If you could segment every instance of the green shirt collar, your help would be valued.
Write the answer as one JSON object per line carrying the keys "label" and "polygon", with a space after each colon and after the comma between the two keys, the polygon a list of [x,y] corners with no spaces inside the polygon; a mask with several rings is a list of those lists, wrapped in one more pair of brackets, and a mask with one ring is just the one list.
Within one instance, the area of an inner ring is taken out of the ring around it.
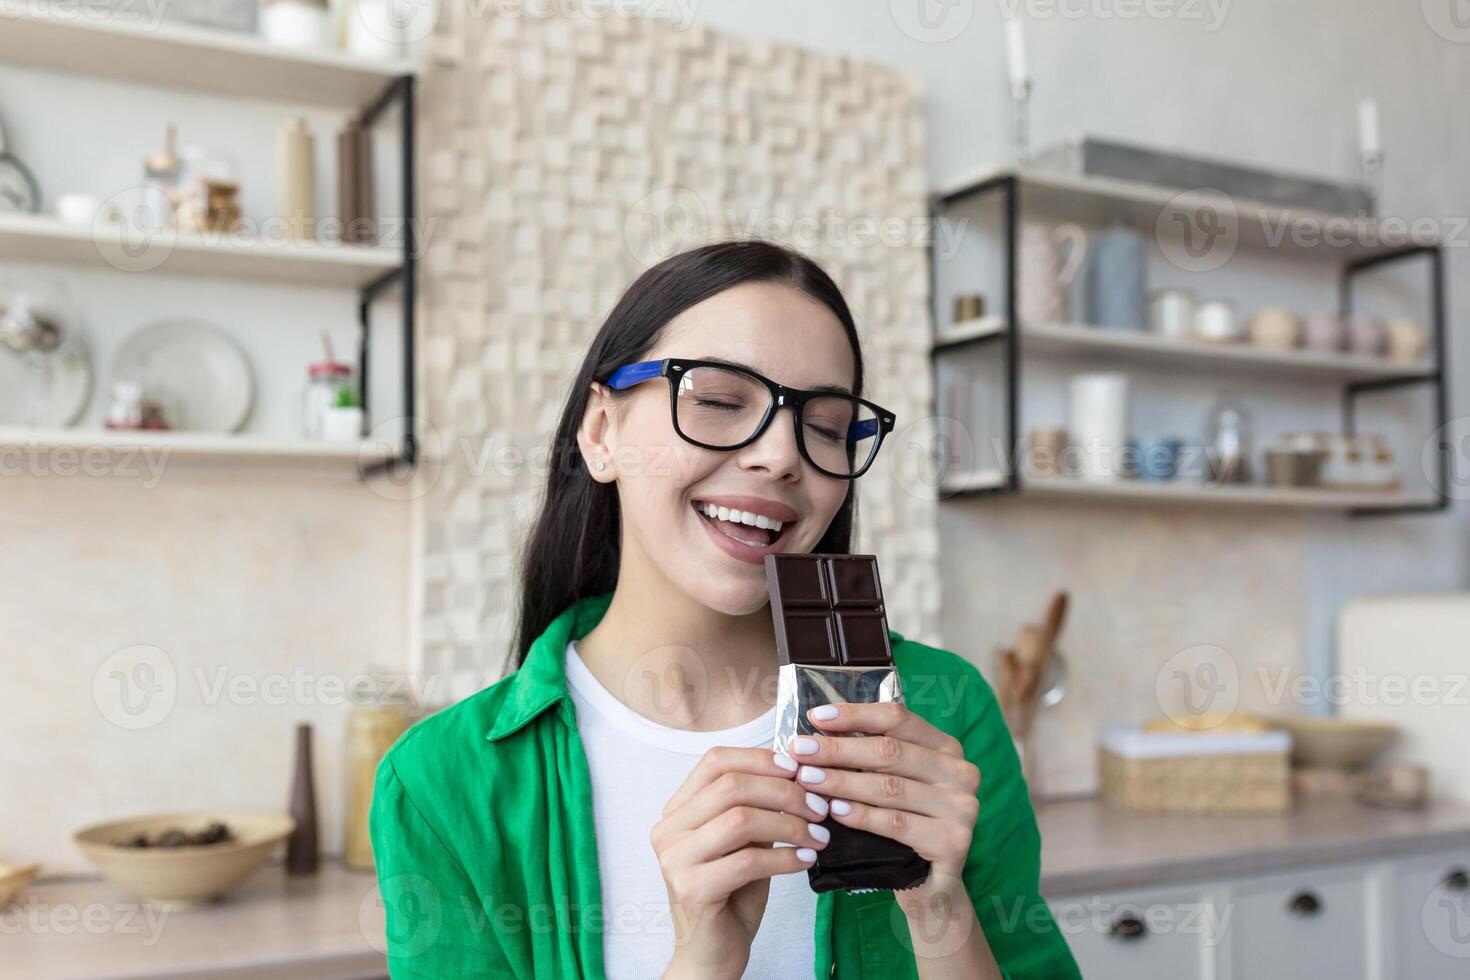
{"label": "green shirt collar", "polygon": [[565,650],[568,643],[585,635],[600,621],[610,604],[613,594],[609,592],[576,600],[553,620],[531,646],[522,665],[505,682],[505,695],[486,734],[487,739],[494,741],[514,733],[548,708],[563,701],[568,695],[565,667]]}

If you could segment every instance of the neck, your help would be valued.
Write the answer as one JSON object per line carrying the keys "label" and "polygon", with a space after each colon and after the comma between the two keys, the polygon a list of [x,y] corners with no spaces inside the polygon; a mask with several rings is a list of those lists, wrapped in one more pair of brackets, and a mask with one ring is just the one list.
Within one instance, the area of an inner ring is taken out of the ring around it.
{"label": "neck", "polygon": [[580,658],[606,688],[636,712],[669,727],[707,731],[733,727],[758,717],[774,704],[777,668],[773,627],[768,606],[746,615],[726,615],[694,601],[671,583],[656,584],[650,580],[660,576],[628,575],[625,567],[606,613],[594,629],[576,643]]}

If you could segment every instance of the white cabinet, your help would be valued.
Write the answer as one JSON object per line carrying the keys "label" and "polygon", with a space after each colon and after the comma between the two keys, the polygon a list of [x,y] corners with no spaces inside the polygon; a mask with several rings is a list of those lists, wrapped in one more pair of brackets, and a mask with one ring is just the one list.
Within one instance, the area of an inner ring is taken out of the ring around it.
{"label": "white cabinet", "polygon": [[1400,861],[1393,869],[1390,910],[1395,925],[1388,953],[1392,966],[1389,976],[1421,980],[1461,980],[1470,975],[1470,852],[1448,852],[1441,855]]}
{"label": "white cabinet", "polygon": [[1470,977],[1470,850],[1422,851],[1376,861],[1309,866],[1290,871],[1145,889],[1047,899],[1083,973],[1090,980],[1269,980],[1465,980]]}
{"label": "white cabinet", "polygon": [[1048,903],[1085,976],[1091,980],[1198,977],[1206,967],[1213,948],[1221,939],[1219,908],[1203,890],[1186,889],[1175,891],[1136,891],[1059,899]]}
{"label": "white cabinet", "polygon": [[1229,931],[1229,976],[1242,978],[1281,978],[1330,977],[1334,980],[1368,980],[1379,922],[1369,920],[1370,871],[1365,868],[1353,869],[1310,869],[1290,874],[1239,882],[1230,887],[1230,901],[1235,910]]}

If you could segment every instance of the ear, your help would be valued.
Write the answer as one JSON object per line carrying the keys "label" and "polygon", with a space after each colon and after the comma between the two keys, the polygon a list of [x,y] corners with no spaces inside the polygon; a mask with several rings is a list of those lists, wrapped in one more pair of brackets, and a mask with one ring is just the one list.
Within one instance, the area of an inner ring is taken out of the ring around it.
{"label": "ear", "polygon": [[[615,446],[615,431],[611,396],[606,386],[593,381],[577,433],[577,440],[582,457],[593,480],[602,483],[612,483],[617,479],[613,462]],[[605,466],[602,470],[597,469],[599,462]]]}

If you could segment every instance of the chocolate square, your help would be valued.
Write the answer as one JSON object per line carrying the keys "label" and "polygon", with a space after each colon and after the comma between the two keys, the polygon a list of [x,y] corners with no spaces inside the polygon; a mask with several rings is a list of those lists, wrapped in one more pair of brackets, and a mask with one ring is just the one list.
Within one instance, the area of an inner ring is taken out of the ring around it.
{"label": "chocolate square", "polygon": [[835,666],[884,666],[893,663],[876,557],[867,555],[774,554],[765,557],[780,662]]}

